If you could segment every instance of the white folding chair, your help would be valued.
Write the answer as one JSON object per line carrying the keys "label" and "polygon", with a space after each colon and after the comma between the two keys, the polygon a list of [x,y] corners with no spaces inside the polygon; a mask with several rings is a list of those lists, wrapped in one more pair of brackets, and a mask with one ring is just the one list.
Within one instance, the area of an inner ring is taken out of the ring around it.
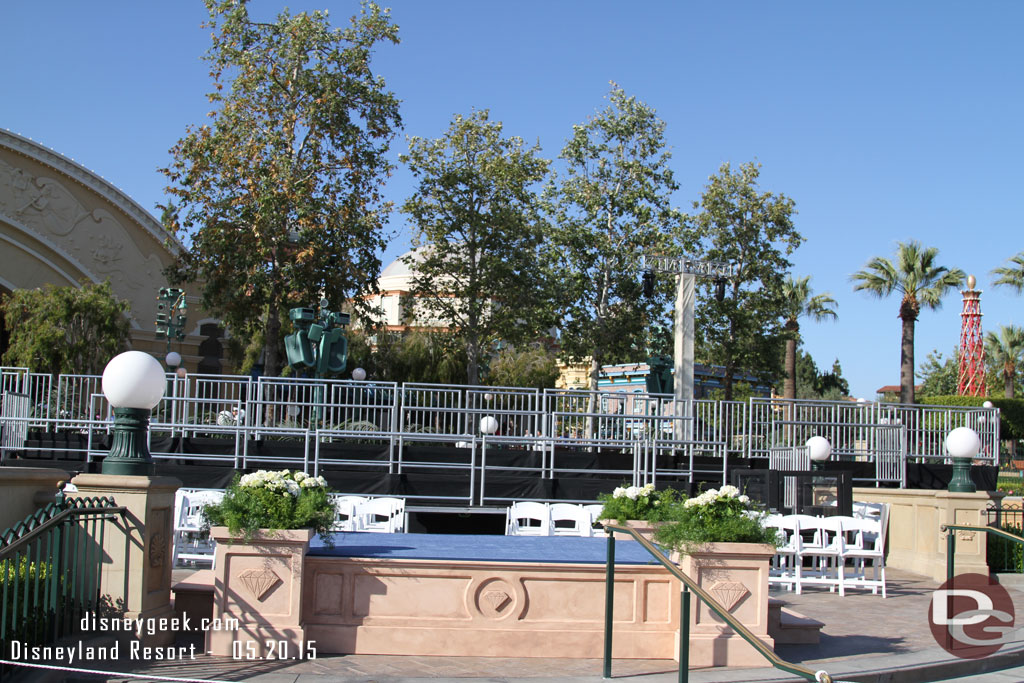
{"label": "white folding chair", "polygon": [[214,564],[216,543],[211,539],[205,525],[203,510],[207,505],[222,502],[224,495],[224,490],[205,489],[201,490],[180,491],[176,494],[175,505],[174,543],[172,553],[172,568],[179,562],[188,562],[194,564],[200,562]]}
{"label": "white folding chair", "polygon": [[844,518],[836,516],[819,518],[802,515],[799,519],[801,535],[813,529],[814,544],[808,545],[804,536],[805,545],[802,550],[802,556],[811,559],[811,569],[804,568],[803,583],[814,583],[828,585],[831,591],[837,589],[840,596],[845,596],[846,581],[845,576],[845,562],[843,555],[846,546],[844,537],[843,524]]}
{"label": "white folding chair", "polygon": [[356,514],[359,518],[357,530],[362,531],[382,533],[395,533],[404,531],[405,499],[386,497],[379,498],[372,498],[361,504],[356,508]]}
{"label": "white folding chair", "polygon": [[575,536],[588,537],[592,536],[592,515],[580,505],[564,503],[555,503],[550,505],[550,521],[552,536]]}
{"label": "white folding chair", "polygon": [[357,531],[359,526],[358,521],[359,519],[356,511],[358,506],[366,502],[368,498],[360,496],[337,494],[330,494],[335,510],[335,518],[330,530],[334,531]]}
{"label": "white folding chair", "polygon": [[590,515],[591,519],[590,527],[593,529],[598,526],[598,520],[600,515],[603,510],[604,506],[601,502],[596,504],[588,504],[582,506]]}
{"label": "white folding chair", "polygon": [[[847,579],[852,586],[871,587],[873,594],[877,595],[880,587],[883,598],[887,598],[885,574],[885,559],[884,552],[885,528],[881,520],[848,518],[843,519],[844,536],[852,535],[855,540],[844,549],[842,560],[852,560],[852,576]],[[870,562],[872,572],[869,578],[867,569]]]}
{"label": "white folding chair", "polygon": [[764,526],[775,530],[779,541],[776,552],[769,570],[769,583],[775,583],[783,585],[789,590],[794,590],[798,594],[802,593],[803,556],[802,551],[803,546],[798,519],[795,515],[777,515],[770,515],[765,519]]}
{"label": "white folding chair", "polygon": [[551,536],[551,520],[549,507],[548,503],[528,502],[514,502],[507,511],[506,520],[506,535],[535,536]]}

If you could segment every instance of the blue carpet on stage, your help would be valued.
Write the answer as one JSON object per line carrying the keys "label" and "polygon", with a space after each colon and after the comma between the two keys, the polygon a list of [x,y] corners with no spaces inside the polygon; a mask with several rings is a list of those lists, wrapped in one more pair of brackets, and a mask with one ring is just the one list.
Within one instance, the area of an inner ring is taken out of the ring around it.
{"label": "blue carpet on stage", "polygon": [[[605,564],[607,557],[607,540],[605,536],[588,538],[559,536],[555,537],[439,534],[396,534],[337,532],[334,536],[334,548],[326,547],[317,536],[312,540],[309,554],[316,556],[432,560],[565,563],[578,564]],[[616,564],[657,564],[656,560],[635,541],[615,541]]]}

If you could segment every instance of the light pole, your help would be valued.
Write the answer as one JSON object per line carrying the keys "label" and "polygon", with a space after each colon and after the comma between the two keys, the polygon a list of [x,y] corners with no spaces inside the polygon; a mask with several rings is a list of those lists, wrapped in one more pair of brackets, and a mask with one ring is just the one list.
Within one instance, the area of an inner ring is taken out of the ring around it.
{"label": "light pole", "polygon": [[102,474],[151,476],[154,472],[154,464],[148,451],[148,428],[151,411],[163,398],[166,385],[164,370],[159,361],[148,354],[137,351],[128,351],[115,357],[107,364],[102,377],[102,390],[114,411],[113,435],[110,451],[103,461],[101,470]]}
{"label": "light pole", "polygon": [[479,423],[479,429],[482,435],[481,458],[480,493],[480,504],[483,505],[486,468],[486,440],[488,435],[493,435],[498,429],[498,422],[493,416],[484,416]]}
{"label": "light pole", "polygon": [[959,427],[949,432],[945,439],[946,450],[953,459],[953,474],[947,490],[951,492],[964,493],[974,493],[977,489],[970,477],[970,471],[971,459],[979,452],[981,445],[980,437],[976,432],[968,427]]}
{"label": "light pole", "polygon": [[171,418],[172,430],[172,438],[173,436],[173,426],[176,422],[178,385],[178,378],[185,376],[179,373],[185,369],[181,366],[182,359],[180,353],[175,351],[171,351],[165,355],[165,363],[171,369],[173,376],[171,380],[172,384]]}

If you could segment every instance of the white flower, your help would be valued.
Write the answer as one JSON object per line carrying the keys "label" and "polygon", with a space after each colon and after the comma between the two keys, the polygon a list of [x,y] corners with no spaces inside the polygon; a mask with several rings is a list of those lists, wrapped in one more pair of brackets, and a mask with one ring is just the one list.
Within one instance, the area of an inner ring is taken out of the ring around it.
{"label": "white flower", "polygon": [[723,497],[728,497],[733,498],[739,496],[740,492],[738,488],[734,486],[730,485],[724,485],[719,491],[719,495]]}
{"label": "white flower", "polygon": [[633,486],[631,486],[626,489],[625,493],[626,497],[630,498],[630,499],[635,501],[638,497],[640,493],[640,488]]}
{"label": "white flower", "polygon": [[622,487],[618,487],[613,490],[613,495],[612,493],[613,498],[623,498],[626,494],[626,489]]}
{"label": "white flower", "polygon": [[746,495],[741,495],[738,497],[738,501],[743,504],[747,504],[750,502],[750,498]]}

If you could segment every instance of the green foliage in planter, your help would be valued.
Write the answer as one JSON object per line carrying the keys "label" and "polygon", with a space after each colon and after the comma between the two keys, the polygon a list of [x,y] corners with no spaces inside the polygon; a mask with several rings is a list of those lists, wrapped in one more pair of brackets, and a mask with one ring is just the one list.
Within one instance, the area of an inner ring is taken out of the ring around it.
{"label": "green foliage in planter", "polygon": [[752,501],[733,486],[727,485],[718,490],[711,489],[693,498],[685,499],[679,504],[670,507],[665,523],[659,527],[654,536],[656,541],[682,553],[689,552],[703,544],[721,542],[757,543],[777,545],[776,531],[763,527],[763,513],[752,510]]}
{"label": "green foliage in planter", "polygon": [[261,470],[239,477],[237,474],[220,504],[206,506],[203,513],[211,525],[227,527],[232,534],[239,534],[250,541],[258,529],[290,530],[308,528],[313,528],[327,545],[333,544],[330,529],[335,517],[335,508],[328,495],[329,491],[323,477],[312,477],[302,472]]}
{"label": "green foliage in planter", "polygon": [[[1024,573],[1024,546],[991,533],[987,541],[987,563],[991,572],[1001,572]],[[1022,530],[1020,526],[1009,524],[1002,524],[1002,530],[1018,536],[1022,536]]]}
{"label": "green foliage in planter", "polygon": [[[44,635],[46,628],[47,613],[45,607],[35,601],[36,592],[35,583],[51,580],[53,568],[49,562],[29,562],[27,556],[22,555],[17,560],[10,559],[0,562],[0,595],[4,595],[5,599],[2,609],[7,625],[7,639],[34,640],[37,635]],[[63,582],[62,578],[58,576],[58,591]],[[27,603],[25,595],[26,583],[28,590]],[[15,614],[13,626],[11,620],[11,614]],[[39,594],[43,595],[43,589],[40,585]]]}
{"label": "green foliage in planter", "polygon": [[985,401],[991,401],[994,406],[1000,410],[1000,438],[1006,440],[1015,440],[1024,439],[1024,399],[1009,399],[1004,397],[952,396],[931,396],[918,398],[918,404],[966,407],[981,407]]}
{"label": "green foliage in planter", "polygon": [[655,492],[653,484],[648,484],[643,487],[618,487],[610,494],[599,494],[598,498],[604,505],[599,519],[614,520],[623,525],[628,520],[640,520],[654,522],[666,520],[672,507],[678,505],[679,493],[671,488]]}

